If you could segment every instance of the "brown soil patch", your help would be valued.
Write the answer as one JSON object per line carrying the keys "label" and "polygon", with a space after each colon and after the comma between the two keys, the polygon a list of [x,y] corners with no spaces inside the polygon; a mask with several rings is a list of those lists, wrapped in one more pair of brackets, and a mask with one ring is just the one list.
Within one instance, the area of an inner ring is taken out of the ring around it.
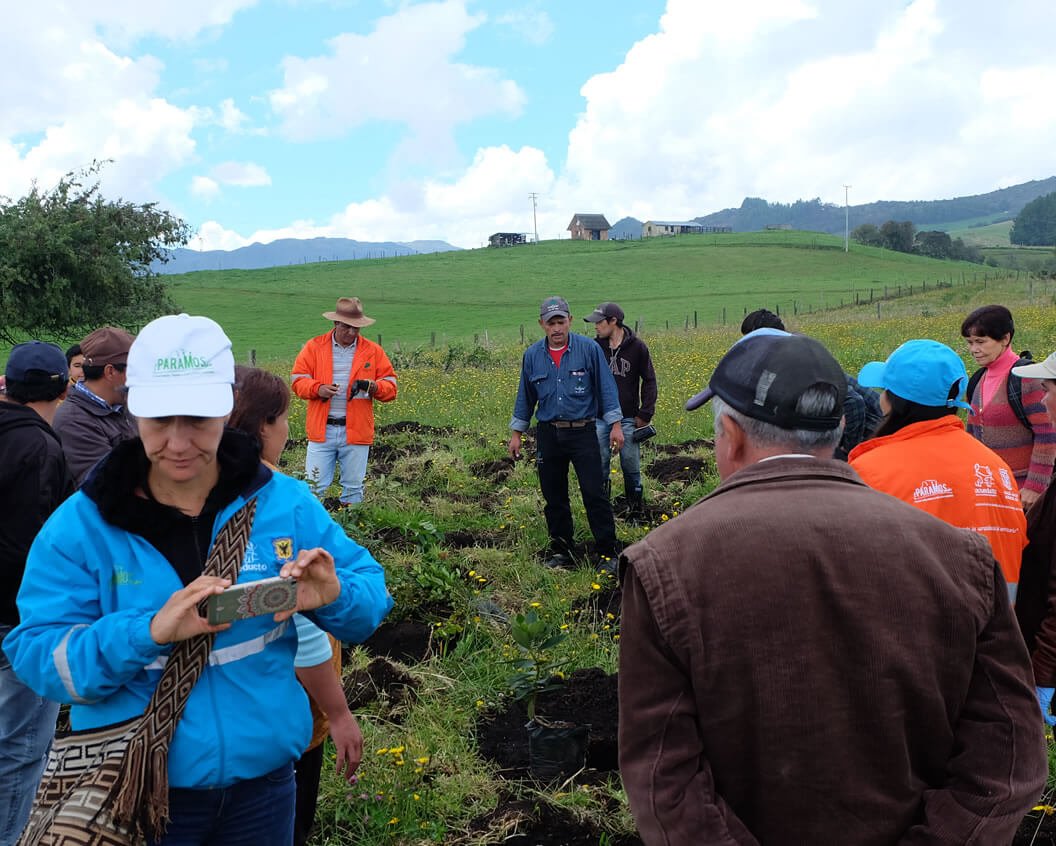
{"label": "brown soil patch", "polygon": [[660,482],[665,483],[675,481],[695,481],[707,472],[708,464],[705,460],[689,456],[682,455],[668,458],[655,460],[645,468],[648,476]]}
{"label": "brown soil patch", "polygon": [[501,459],[493,461],[481,462],[471,465],[470,470],[476,478],[486,479],[497,484],[503,484],[512,474],[516,464],[510,456]]}
{"label": "brown soil patch", "polygon": [[699,449],[703,449],[714,450],[714,441],[710,439],[697,439],[679,443],[665,444],[657,444],[653,449],[657,454],[664,455],[681,455],[687,452]]}
{"label": "brown soil patch", "polygon": [[[607,675],[598,668],[587,668],[573,672],[560,688],[540,695],[537,701],[537,714],[546,718],[590,725],[586,764],[587,768],[603,773],[618,772],[617,738],[618,720],[617,675]],[[508,778],[527,778],[529,761],[527,732],[524,727],[528,720],[526,708],[522,702],[510,702],[503,711],[484,717],[477,725],[478,750],[481,756],[498,764],[501,776]]]}
{"label": "brown soil patch", "polygon": [[[568,810],[536,800],[519,800],[505,799],[491,812],[470,822],[470,831],[485,833],[495,836],[488,843],[505,846],[597,846],[602,837],[602,831],[590,822],[577,820]],[[642,846],[642,840],[634,835],[610,836],[607,841],[614,846]]]}
{"label": "brown soil patch", "polygon": [[392,706],[401,705],[408,702],[416,693],[419,683],[405,671],[383,658],[376,658],[364,669],[351,670],[343,679],[343,688],[350,710],[355,711],[380,698],[384,699]]}
{"label": "brown soil patch", "polygon": [[455,430],[445,427],[436,427],[414,421],[399,421],[378,427],[377,432],[383,434],[403,433],[406,432],[435,436],[450,436]]}
{"label": "brown soil patch", "polygon": [[1012,846],[1056,846],[1056,816],[1048,815],[1043,812],[1039,811],[1029,813],[1022,822],[1012,842]]}
{"label": "brown soil patch", "polygon": [[363,645],[372,655],[390,658],[408,664],[414,664],[425,660],[431,652],[432,640],[432,626],[424,622],[406,620],[402,621],[383,623]]}

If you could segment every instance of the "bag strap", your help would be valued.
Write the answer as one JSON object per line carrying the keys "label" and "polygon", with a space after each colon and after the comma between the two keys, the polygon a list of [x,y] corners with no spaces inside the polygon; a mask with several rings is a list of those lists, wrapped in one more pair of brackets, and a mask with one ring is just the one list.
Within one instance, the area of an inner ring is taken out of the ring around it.
{"label": "bag strap", "polygon": [[[112,818],[148,838],[159,839],[168,820],[168,793],[167,760],[170,743],[191,691],[207,664],[215,636],[210,632],[174,644],[160,679],[138,728],[131,739],[116,781],[103,806],[111,806]],[[253,497],[219,530],[202,573],[236,581],[248,544],[257,503]],[[205,615],[205,599],[198,606],[199,614]]]}
{"label": "bag strap", "polygon": [[971,404],[974,393],[977,387],[985,373],[985,368],[978,368],[971,376],[968,381],[966,389],[966,399],[969,404]]}
{"label": "bag strap", "polygon": [[[1006,388],[1008,401],[1020,423],[1029,430],[1033,429],[1023,403],[1022,390],[1022,377],[1010,372],[1007,379]],[[1023,352],[1014,367],[1034,363],[1028,352]]]}

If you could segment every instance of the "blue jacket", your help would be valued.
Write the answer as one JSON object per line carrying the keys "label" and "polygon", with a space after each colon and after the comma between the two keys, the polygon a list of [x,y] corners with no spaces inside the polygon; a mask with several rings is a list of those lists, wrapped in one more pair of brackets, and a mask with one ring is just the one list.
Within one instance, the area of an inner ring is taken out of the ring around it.
{"label": "blue jacket", "polygon": [[[16,674],[40,696],[72,704],[70,715],[73,729],[100,727],[142,714],[158,681],[170,646],[158,646],[150,636],[150,620],[173,593],[184,587],[173,566],[143,537],[105,522],[96,503],[82,490],[65,502],[44,526],[31,549],[18,599],[21,622],[2,642]],[[175,788],[220,787],[265,774],[301,756],[312,735],[312,721],[306,695],[295,678],[294,661],[298,640],[292,619],[277,625],[269,615],[239,621],[216,637],[209,663],[191,693],[169,750],[169,784]],[[381,566],[333,521],[304,483],[274,472],[255,490],[256,514],[239,582],[277,576],[281,565],[305,548],[323,547],[333,555],[342,590],[335,602],[305,615],[342,640],[358,642],[368,638],[392,606]],[[246,502],[241,495],[221,510],[211,535]]]}
{"label": "blue jacket", "polygon": [[568,347],[561,360],[560,367],[555,367],[544,338],[528,347],[523,356],[519,387],[510,429],[522,432],[528,430],[534,410],[538,422],[600,418],[610,425],[619,422],[622,418],[616,384],[602,350],[594,340],[570,332]]}

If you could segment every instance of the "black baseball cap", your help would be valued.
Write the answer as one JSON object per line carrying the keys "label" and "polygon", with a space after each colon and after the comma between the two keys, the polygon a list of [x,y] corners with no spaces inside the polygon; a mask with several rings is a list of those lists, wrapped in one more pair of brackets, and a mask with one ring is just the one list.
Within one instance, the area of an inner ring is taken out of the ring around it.
{"label": "black baseball cap", "polygon": [[65,383],[68,377],[68,370],[64,352],[57,345],[37,340],[33,340],[13,346],[5,368],[5,376],[7,380],[34,384]]}
{"label": "black baseball cap", "polygon": [[[764,328],[747,334],[736,343],[719,362],[705,389],[688,400],[685,405],[686,410],[695,410],[716,395],[737,411],[751,418],[790,430],[827,431],[840,426],[846,392],[846,378],[839,364],[822,344],[812,338]],[[829,385],[837,392],[838,400],[831,416],[803,415],[795,409],[800,398],[809,388]]]}
{"label": "black baseball cap", "polygon": [[597,323],[603,320],[612,319],[623,320],[625,316],[623,311],[618,304],[611,302],[603,302],[587,316],[583,318],[585,322]]}
{"label": "black baseball cap", "polygon": [[552,296],[545,299],[540,306],[540,317],[544,322],[555,316],[565,317],[566,318],[570,317],[570,310],[567,302],[564,298],[557,296]]}

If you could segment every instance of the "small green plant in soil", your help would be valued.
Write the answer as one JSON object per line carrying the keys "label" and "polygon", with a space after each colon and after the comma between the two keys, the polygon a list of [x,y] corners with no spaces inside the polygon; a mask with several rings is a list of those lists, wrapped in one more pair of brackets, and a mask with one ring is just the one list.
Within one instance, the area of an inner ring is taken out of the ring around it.
{"label": "small green plant in soil", "polygon": [[511,623],[511,636],[520,656],[510,662],[514,670],[506,680],[515,699],[524,700],[530,721],[536,719],[536,701],[538,694],[554,689],[559,686],[554,677],[569,660],[554,660],[549,652],[566,639],[568,633],[540,616],[534,608],[530,608],[527,613],[517,614]]}

